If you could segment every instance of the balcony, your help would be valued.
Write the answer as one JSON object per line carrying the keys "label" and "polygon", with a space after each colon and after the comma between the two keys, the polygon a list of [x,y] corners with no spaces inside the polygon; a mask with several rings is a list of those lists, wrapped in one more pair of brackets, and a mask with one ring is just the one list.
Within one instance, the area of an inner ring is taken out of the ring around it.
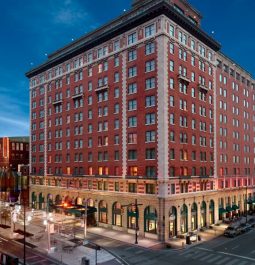
{"label": "balcony", "polygon": [[53,101],[53,105],[55,105],[62,104],[63,100],[61,99],[56,99]]}
{"label": "balcony", "polygon": [[206,88],[206,86],[202,84],[198,84],[198,89],[202,90],[206,92],[210,91],[209,90],[207,86]]}
{"label": "balcony", "polygon": [[190,83],[191,81],[188,77],[182,74],[180,74],[178,75],[178,79],[179,79],[185,82]]}
{"label": "balcony", "polygon": [[98,86],[95,90],[96,92],[100,92],[106,90],[110,89],[109,88],[109,86],[107,83],[106,85]]}
{"label": "balcony", "polygon": [[72,98],[72,99],[76,99],[84,97],[84,93],[82,92],[83,93],[78,93],[73,95]]}

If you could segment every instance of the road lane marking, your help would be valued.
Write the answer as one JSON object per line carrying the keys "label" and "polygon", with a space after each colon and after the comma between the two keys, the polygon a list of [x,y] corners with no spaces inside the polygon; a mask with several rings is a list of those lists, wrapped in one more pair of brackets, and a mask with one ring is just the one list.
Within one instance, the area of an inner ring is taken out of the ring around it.
{"label": "road lane marking", "polygon": [[214,264],[220,265],[231,259],[230,257],[226,257],[217,262]]}
{"label": "road lane marking", "polygon": [[245,256],[238,255],[230,253],[222,252],[217,252],[219,253],[230,256],[241,258],[252,261],[255,261],[255,259],[254,258],[250,258]]}

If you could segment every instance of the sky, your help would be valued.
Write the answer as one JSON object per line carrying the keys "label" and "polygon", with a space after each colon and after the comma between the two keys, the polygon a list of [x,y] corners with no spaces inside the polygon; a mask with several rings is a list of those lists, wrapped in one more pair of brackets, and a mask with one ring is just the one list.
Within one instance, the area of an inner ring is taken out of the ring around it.
{"label": "sky", "polygon": [[[29,135],[29,85],[24,73],[45,61],[47,55],[85,34],[123,13],[124,9],[128,10],[131,6],[131,0],[49,0],[0,0],[0,82],[0,136],[12,136]],[[222,44],[222,51],[255,76],[255,25],[254,21],[255,0],[188,0],[192,5],[203,14],[202,28]]]}

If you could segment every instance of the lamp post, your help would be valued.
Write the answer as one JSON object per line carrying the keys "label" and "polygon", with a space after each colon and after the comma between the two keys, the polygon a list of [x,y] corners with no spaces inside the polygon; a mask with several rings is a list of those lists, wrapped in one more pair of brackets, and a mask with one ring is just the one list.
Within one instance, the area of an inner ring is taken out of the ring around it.
{"label": "lamp post", "polygon": [[139,229],[138,218],[139,220],[138,206],[140,206],[143,204],[138,204],[138,200],[136,198],[135,200],[135,204],[122,205],[121,208],[133,206],[135,207],[135,219],[136,217],[135,224],[136,222],[135,231],[135,244],[138,244],[138,233]]}
{"label": "lamp post", "polygon": [[89,201],[85,200],[85,206],[84,221],[84,241],[86,239],[87,235],[87,214],[88,202]]}
{"label": "lamp post", "polygon": [[246,225],[248,221],[248,212],[247,208],[248,200],[248,179],[247,177],[246,190],[246,202],[245,206],[246,214]]}

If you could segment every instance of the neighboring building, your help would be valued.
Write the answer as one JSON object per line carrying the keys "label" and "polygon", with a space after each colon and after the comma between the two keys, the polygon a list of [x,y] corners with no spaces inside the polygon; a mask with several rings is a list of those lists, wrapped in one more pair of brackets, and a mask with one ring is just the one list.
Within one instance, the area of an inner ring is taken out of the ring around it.
{"label": "neighboring building", "polygon": [[89,206],[95,206],[98,211],[96,218],[99,225],[131,232],[134,230],[136,218],[135,208],[131,206],[121,212],[121,205],[133,204],[136,198],[139,203],[139,234],[165,241],[171,237],[214,223],[227,216],[245,211],[248,202],[252,201],[254,194],[255,177],[254,166],[254,115],[253,104],[255,100],[254,81],[250,75],[220,52],[220,45],[200,28],[201,15],[186,0],[141,0],[133,2],[132,9],[111,22],[50,55],[45,63],[27,73],[30,83],[31,148],[30,153],[31,175],[31,185],[30,198],[34,206],[44,208],[47,200],[59,205],[64,201],[76,205],[84,204],[84,200],[88,200]]}
{"label": "neighboring building", "polygon": [[29,137],[2,137],[0,140],[0,199],[4,201],[10,201],[8,200],[16,201],[20,193],[22,180],[22,178],[25,184],[24,188],[28,194],[27,184],[29,173],[28,165],[29,163]]}
{"label": "neighboring building", "polygon": [[18,165],[28,165],[29,163],[29,137],[4,137],[0,138],[0,169],[10,169],[14,171],[18,171]]}

